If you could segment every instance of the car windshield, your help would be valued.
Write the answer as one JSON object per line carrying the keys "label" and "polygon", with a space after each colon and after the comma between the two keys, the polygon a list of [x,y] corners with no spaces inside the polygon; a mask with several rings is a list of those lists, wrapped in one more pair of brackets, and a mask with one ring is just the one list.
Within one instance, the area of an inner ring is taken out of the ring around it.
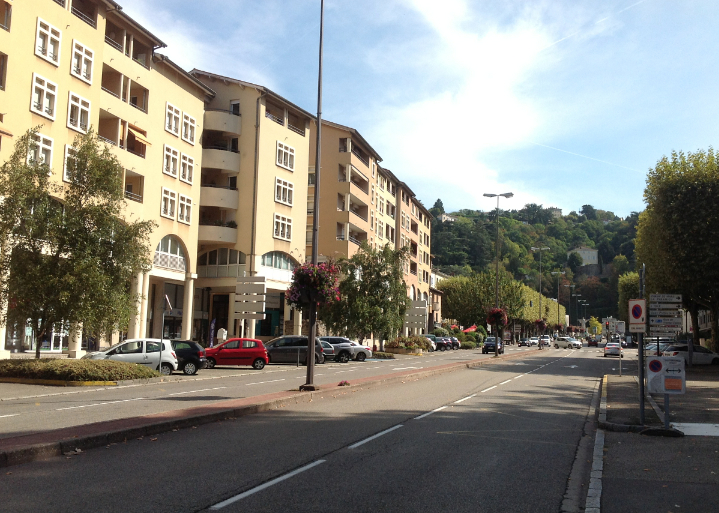
{"label": "car windshield", "polygon": [[486,339],[486,343],[494,343],[496,339],[494,338],[496,337],[489,337]]}
{"label": "car windshield", "polygon": [[617,343],[608,343],[607,342],[606,347],[615,347],[615,348],[619,346],[619,344]]}

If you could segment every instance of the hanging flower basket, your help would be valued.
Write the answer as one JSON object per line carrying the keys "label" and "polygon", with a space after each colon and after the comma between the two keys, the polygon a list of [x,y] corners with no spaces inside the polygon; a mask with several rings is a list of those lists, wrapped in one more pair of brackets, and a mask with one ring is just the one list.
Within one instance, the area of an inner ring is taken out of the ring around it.
{"label": "hanging flower basket", "polygon": [[298,309],[307,309],[313,304],[321,306],[340,300],[340,295],[337,285],[339,273],[339,269],[333,262],[325,262],[318,264],[306,263],[294,268],[292,282],[285,295],[287,302]]}
{"label": "hanging flower basket", "polygon": [[543,331],[545,330],[547,326],[546,322],[542,319],[539,319],[535,321],[535,325],[538,330]]}
{"label": "hanging flower basket", "polygon": [[506,312],[500,308],[492,308],[488,313],[486,320],[487,324],[500,327],[506,326],[508,321]]}

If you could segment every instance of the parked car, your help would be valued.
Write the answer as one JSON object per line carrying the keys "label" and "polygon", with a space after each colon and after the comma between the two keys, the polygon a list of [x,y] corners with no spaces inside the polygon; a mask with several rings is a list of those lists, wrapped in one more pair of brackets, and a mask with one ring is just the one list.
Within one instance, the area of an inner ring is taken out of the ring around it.
{"label": "parked car", "polygon": [[431,344],[430,347],[429,351],[431,352],[436,350],[436,336],[432,334],[425,334],[421,335],[429,339]]}
{"label": "parked car", "polygon": [[540,342],[541,346],[548,347],[550,346],[550,342],[551,340],[549,335],[541,335],[539,338],[539,344]]}
{"label": "parked car", "polygon": [[587,341],[588,347],[598,347],[598,345],[600,338],[599,336],[589,336]]}
{"label": "parked car", "polygon": [[335,360],[336,355],[334,346],[328,342],[319,338],[323,349],[323,353],[325,361],[330,360]]}
{"label": "parked car", "polygon": [[523,338],[519,340],[518,346],[530,346],[530,342],[528,338]]}
{"label": "parked car", "polygon": [[[265,347],[268,357],[268,363],[297,363],[306,364],[307,354],[308,337],[295,335],[286,335],[274,339],[266,343]],[[318,337],[315,341],[315,363],[324,363],[325,360],[321,343]]]}
{"label": "parked car", "polygon": [[530,336],[529,341],[530,346],[537,346],[539,343],[539,338],[537,337],[531,337]]}
{"label": "parked car", "polygon": [[457,350],[461,348],[461,344],[457,337],[449,337],[452,343],[452,348],[453,350]]}
{"label": "parked car", "polygon": [[[648,356],[657,354],[657,343],[653,343],[646,345],[644,349],[644,353],[645,357]],[[668,347],[672,345],[671,343],[667,342],[658,342],[660,355]]]}
{"label": "parked car", "polygon": [[501,341],[497,341],[497,337],[489,336],[485,341],[482,349],[482,353],[485,354],[493,353],[497,351],[495,347],[498,343],[498,354],[504,354],[504,346]]}
{"label": "parked car", "polygon": [[261,340],[244,338],[232,338],[219,345],[205,350],[207,359],[207,368],[213,368],[217,365],[247,365],[259,370],[263,369],[266,364],[269,363],[269,356]]}
{"label": "parked car", "polygon": [[606,357],[609,355],[614,356],[619,356],[621,359],[624,356],[623,351],[619,342],[608,342],[604,348],[604,352],[603,356]]}
{"label": "parked car", "polygon": [[451,350],[452,348],[452,341],[447,337],[436,337],[436,350],[441,351]]}
{"label": "parked car", "polygon": [[[143,365],[160,372],[164,375],[169,375],[174,371],[178,369],[178,360],[169,340],[151,339],[129,339],[112,346],[107,349],[86,354],[81,358],[86,359],[107,359],[121,361]],[[160,346],[162,343],[162,354],[160,359]]]}
{"label": "parked car", "polygon": [[353,350],[353,360],[362,362],[367,359],[372,357],[372,349],[367,346],[363,346],[363,345],[353,341],[349,343],[351,343]]}
{"label": "parked car", "polygon": [[[695,365],[711,364],[715,365],[719,365],[719,354],[716,353],[702,346],[693,345],[693,351],[692,364]],[[687,365],[689,360],[688,349],[688,345],[672,345],[667,347],[663,352],[663,356],[670,356],[675,357],[679,356],[684,358]]]}
{"label": "parked car", "polygon": [[326,359],[332,359],[344,363],[350,360],[363,361],[372,357],[372,349],[362,345],[345,337],[329,336],[324,336],[319,339],[333,346],[334,352],[332,357],[325,355]]}
{"label": "parked car", "polygon": [[582,342],[572,337],[565,336],[561,336],[556,339],[554,347],[557,349],[563,348],[564,349],[582,349]]}
{"label": "parked car", "polygon": [[191,375],[196,374],[198,370],[205,368],[207,363],[206,354],[204,348],[198,343],[193,341],[177,340],[173,340],[171,343],[178,360],[178,368],[187,375]]}

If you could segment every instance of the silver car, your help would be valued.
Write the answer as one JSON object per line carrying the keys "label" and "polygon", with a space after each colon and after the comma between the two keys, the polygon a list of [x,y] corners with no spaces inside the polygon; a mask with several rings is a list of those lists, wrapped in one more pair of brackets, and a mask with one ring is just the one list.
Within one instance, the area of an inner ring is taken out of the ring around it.
{"label": "silver car", "polygon": [[615,356],[619,356],[620,358],[624,358],[623,350],[619,342],[608,342],[604,348],[604,357],[607,357],[608,355]]}
{"label": "silver car", "polygon": [[[107,359],[139,364],[160,372],[164,375],[169,375],[178,369],[178,361],[171,344],[169,340],[151,339],[129,339],[112,346],[107,349],[86,354],[81,358],[97,360]],[[160,345],[162,342],[162,356],[160,360]]]}

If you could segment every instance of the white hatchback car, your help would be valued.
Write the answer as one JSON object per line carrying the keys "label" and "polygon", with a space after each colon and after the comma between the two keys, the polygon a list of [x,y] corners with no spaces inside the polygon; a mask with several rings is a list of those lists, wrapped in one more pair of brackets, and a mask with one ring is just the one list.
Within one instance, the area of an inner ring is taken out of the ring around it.
{"label": "white hatchback car", "polygon": [[169,340],[162,340],[162,357],[160,362],[160,339],[128,339],[104,350],[89,353],[82,357],[84,359],[107,359],[139,364],[160,372],[164,375],[169,375],[174,371],[178,369],[178,361],[171,344]]}

